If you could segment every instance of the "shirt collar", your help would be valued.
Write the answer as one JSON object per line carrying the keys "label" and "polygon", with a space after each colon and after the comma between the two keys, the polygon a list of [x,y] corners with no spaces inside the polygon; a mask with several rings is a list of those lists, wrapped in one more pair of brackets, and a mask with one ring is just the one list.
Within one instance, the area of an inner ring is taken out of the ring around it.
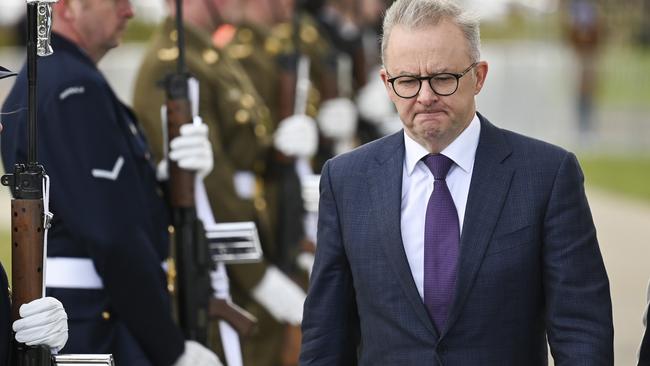
{"label": "shirt collar", "polygon": [[[448,146],[440,153],[448,157],[466,173],[470,172],[473,164],[479,140],[481,125],[476,113],[467,128]],[[407,169],[407,174],[411,176],[418,162],[430,152],[414,140],[405,132],[404,134],[405,144],[405,161]]]}

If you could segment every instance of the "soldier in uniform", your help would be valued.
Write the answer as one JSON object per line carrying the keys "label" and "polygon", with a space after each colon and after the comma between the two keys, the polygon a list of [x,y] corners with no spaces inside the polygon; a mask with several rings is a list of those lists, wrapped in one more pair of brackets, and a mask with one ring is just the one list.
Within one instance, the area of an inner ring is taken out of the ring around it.
{"label": "soldier in uniform", "polygon": [[[154,365],[158,366],[221,365],[215,354],[196,342],[184,340],[182,332],[172,319],[164,272],[161,264],[168,256],[168,215],[146,141],[134,116],[118,99],[96,65],[107,52],[118,45],[127,22],[134,14],[129,0],[66,0],[54,4],[52,44],[56,51],[52,56],[39,60],[38,97],[39,134],[37,144],[40,160],[51,178],[50,203],[55,214],[49,234],[46,286],[48,294],[62,301],[68,311],[70,335],[65,351],[69,353],[112,353],[118,365]],[[27,78],[24,66],[3,107],[3,111],[20,111],[6,116],[2,144],[2,156],[5,169],[26,160]],[[197,126],[192,130],[183,131],[178,140],[205,140],[204,149],[178,150],[185,158],[177,160],[179,165],[206,174],[213,167],[206,126]]]}
{"label": "soldier in uniform", "polygon": [[[258,93],[254,83],[263,81],[250,79],[237,61],[222,48],[231,41],[236,30],[223,21],[236,21],[237,1],[185,0],[183,12],[185,27],[185,49],[187,69],[199,82],[199,113],[205,123],[210,126],[210,140],[213,145],[214,159],[219,165],[204,180],[209,200],[217,222],[253,221],[257,224],[265,257],[261,263],[232,265],[228,267],[233,300],[257,317],[259,332],[243,341],[243,356],[245,365],[276,365],[282,339],[283,323],[300,324],[305,293],[275,266],[276,249],[269,205],[269,186],[273,179],[274,156],[279,152],[289,156],[308,156],[314,152],[317,142],[317,132],[313,122],[299,116],[283,120],[275,124],[268,108]],[[138,74],[134,95],[134,107],[151,141],[155,152],[163,153],[160,108],[165,99],[163,90],[156,86],[167,74],[175,70],[178,54],[173,2],[169,1],[170,16],[156,30]],[[218,348],[218,337],[212,335],[213,348]],[[214,45],[211,34],[218,28]]]}
{"label": "soldier in uniform", "polygon": [[[34,300],[27,304],[22,305],[19,311],[21,319],[14,321],[13,328],[16,341],[32,345],[45,345],[51,349],[53,353],[57,353],[65,344],[68,338],[67,315],[62,305],[56,298],[46,297]],[[8,365],[8,348],[10,344],[11,329],[10,324],[10,300],[9,285],[4,268],[0,263],[0,363]],[[16,75],[0,65],[0,79]],[[0,124],[0,133],[2,130],[2,124]]]}

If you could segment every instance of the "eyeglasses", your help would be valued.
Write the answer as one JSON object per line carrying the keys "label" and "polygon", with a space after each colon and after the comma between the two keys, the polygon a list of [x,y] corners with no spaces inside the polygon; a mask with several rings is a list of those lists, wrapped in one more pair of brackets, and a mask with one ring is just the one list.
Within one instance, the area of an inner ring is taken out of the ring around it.
{"label": "eyeglasses", "polygon": [[457,91],[459,84],[459,80],[479,63],[475,62],[466,69],[460,73],[438,73],[427,76],[400,76],[388,79],[387,80],[391,85],[394,91],[399,97],[407,99],[412,98],[418,95],[421,89],[423,81],[427,80],[434,93],[440,96],[448,96],[453,94]]}

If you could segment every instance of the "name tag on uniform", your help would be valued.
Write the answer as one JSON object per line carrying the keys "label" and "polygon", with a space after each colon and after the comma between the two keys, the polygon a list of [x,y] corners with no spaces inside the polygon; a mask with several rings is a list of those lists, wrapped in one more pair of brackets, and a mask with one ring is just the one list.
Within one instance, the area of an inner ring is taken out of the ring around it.
{"label": "name tag on uniform", "polygon": [[252,263],[261,261],[262,257],[262,251],[258,232],[254,222],[233,222],[231,223],[219,223],[206,227],[206,237],[212,259],[216,262],[223,262],[228,264],[237,263]]}
{"label": "name tag on uniform", "polygon": [[53,356],[54,365],[59,366],[94,366],[98,365],[111,366],[115,366],[112,354],[86,354],[72,354],[70,355],[57,355]]}

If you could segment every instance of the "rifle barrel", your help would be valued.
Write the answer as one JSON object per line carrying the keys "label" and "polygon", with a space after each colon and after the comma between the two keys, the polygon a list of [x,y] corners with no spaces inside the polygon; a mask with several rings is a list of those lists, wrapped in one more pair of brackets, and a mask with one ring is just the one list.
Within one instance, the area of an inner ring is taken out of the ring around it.
{"label": "rifle barrel", "polygon": [[36,144],[37,128],[37,110],[36,106],[37,100],[37,46],[37,3],[27,3],[27,51],[28,83],[28,120],[29,126],[28,131],[28,163],[35,164],[37,160],[37,148]]}

